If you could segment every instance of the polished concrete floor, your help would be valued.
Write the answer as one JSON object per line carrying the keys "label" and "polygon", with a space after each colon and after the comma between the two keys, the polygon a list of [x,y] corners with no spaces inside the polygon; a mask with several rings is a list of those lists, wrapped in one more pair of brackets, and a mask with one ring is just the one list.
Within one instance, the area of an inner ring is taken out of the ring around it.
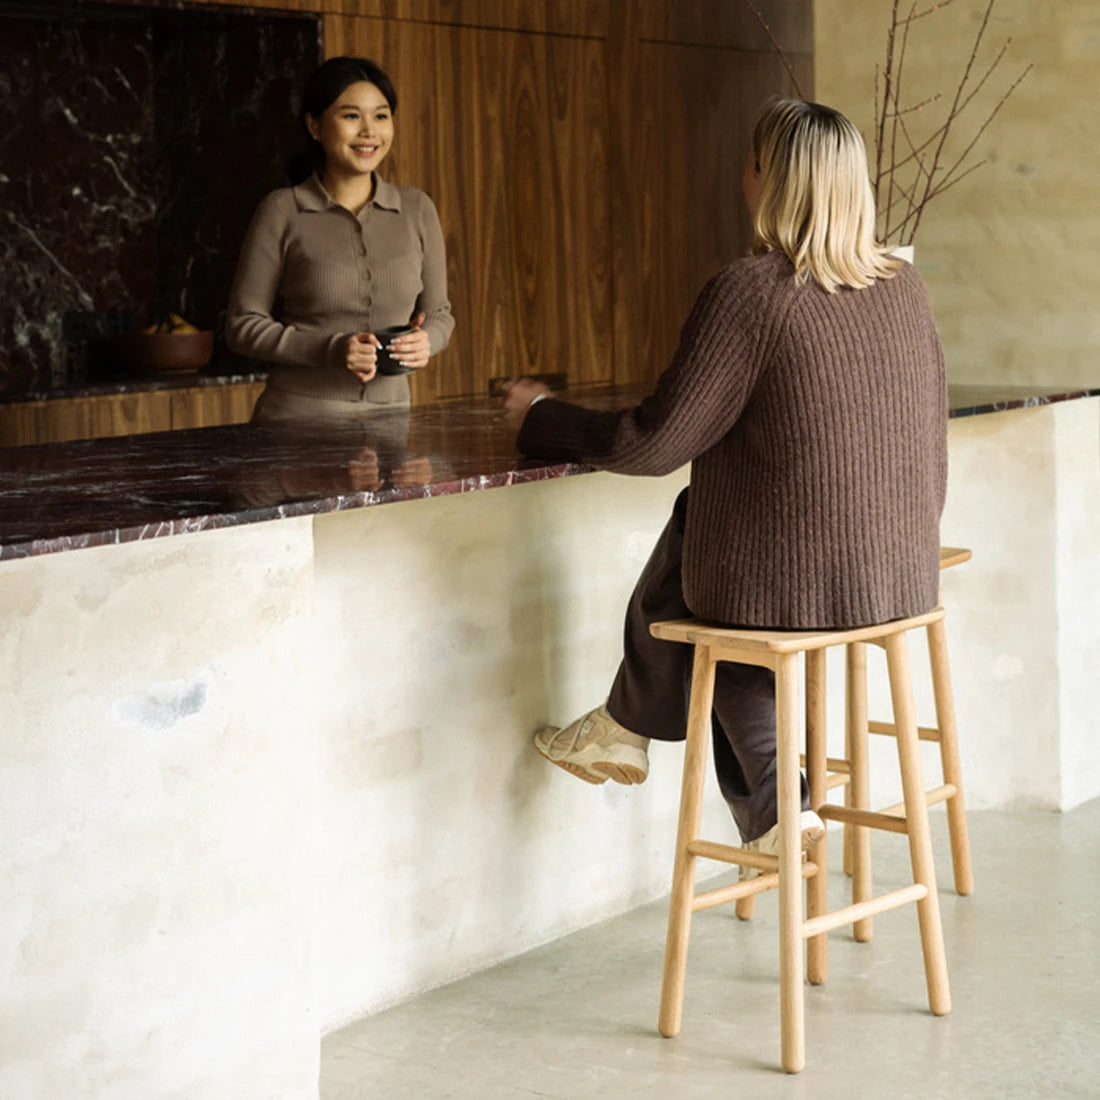
{"label": "polished concrete floor", "polygon": [[[807,1066],[792,1078],[779,1071],[775,894],[758,899],[755,919],[741,924],[728,906],[698,914],[693,923],[683,1028],[676,1040],[661,1039],[655,1029],[667,903],[647,906],[395,1007],[327,1037],[322,1051],[321,1100],[434,1100],[438,1098],[654,1098],[794,1098],[798,1100],[1100,1098],[1100,804],[1099,800],[1065,815],[980,813],[969,815],[977,888],[969,899],[953,893],[942,811],[933,813],[941,904],[953,995],[953,1013],[936,1019],[928,1013],[914,907],[876,917],[874,942],[856,945],[848,928],[831,933],[829,982],[807,989]],[[874,839],[877,881],[883,887],[901,881],[908,864],[904,839],[878,833]],[[829,876],[833,903],[842,901],[847,881],[838,871]]]}

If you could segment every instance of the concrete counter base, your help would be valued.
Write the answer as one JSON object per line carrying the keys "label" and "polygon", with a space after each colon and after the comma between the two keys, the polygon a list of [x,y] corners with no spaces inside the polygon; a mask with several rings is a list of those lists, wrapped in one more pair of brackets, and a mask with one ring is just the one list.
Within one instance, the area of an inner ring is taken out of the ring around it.
{"label": "concrete counter base", "polygon": [[[629,592],[687,474],[656,480],[588,475],[0,563],[0,867],[7,887],[0,913],[0,1096],[300,1100],[316,1095],[320,1036],[351,1019],[662,895],[668,889],[678,801],[680,747],[654,745],[650,781],[638,788],[587,786],[536,757],[528,739],[540,722],[564,723],[603,698],[619,658],[622,615]],[[1100,558],[1100,401],[1091,399],[954,420],[944,542],[972,547],[975,559],[943,577],[968,802],[972,808],[1066,808],[1100,794],[1096,693],[1100,653],[1095,562]],[[727,812],[711,782],[704,832],[735,837]],[[634,966],[641,953],[659,970],[660,944],[622,946]],[[919,683],[921,721],[931,721],[927,685]],[[875,797],[893,801],[888,779]]]}

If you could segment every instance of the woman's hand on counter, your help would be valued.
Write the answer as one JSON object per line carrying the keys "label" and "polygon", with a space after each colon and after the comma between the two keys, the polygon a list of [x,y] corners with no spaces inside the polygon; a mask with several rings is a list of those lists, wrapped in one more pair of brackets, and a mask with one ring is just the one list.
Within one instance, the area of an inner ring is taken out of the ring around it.
{"label": "woman's hand on counter", "polygon": [[411,322],[415,330],[409,334],[394,339],[389,346],[394,358],[402,365],[409,368],[418,369],[427,365],[431,352],[429,335],[421,328],[427,316],[422,312],[415,315]]}
{"label": "woman's hand on counter", "polygon": [[361,332],[348,337],[345,354],[345,366],[362,382],[367,382],[376,374],[376,361],[377,349],[380,345],[378,338],[371,333]]}
{"label": "woman's hand on counter", "polygon": [[546,384],[527,378],[511,379],[504,388],[504,401],[505,423],[514,434],[518,435],[530,406],[539,398],[549,395],[551,391]]}

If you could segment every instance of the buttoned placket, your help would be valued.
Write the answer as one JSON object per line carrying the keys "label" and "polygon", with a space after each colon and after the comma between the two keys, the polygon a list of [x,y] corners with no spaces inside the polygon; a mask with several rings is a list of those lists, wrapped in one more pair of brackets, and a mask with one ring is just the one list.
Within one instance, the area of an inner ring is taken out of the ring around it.
{"label": "buttoned placket", "polygon": [[[371,205],[369,202],[359,215],[352,215],[355,226],[354,238],[358,253],[357,266],[359,289],[359,298],[364,310],[363,324],[365,331],[373,332],[373,303],[371,261],[366,242],[365,221],[370,215]],[[366,400],[367,383],[363,383],[360,390],[360,400]]]}
{"label": "buttoned placket", "polygon": [[373,304],[371,258],[367,246],[365,221],[370,215],[371,207],[369,203],[358,216],[354,216],[355,230],[355,245],[357,252],[357,267],[359,287],[359,296],[364,308],[367,331],[373,331]]}

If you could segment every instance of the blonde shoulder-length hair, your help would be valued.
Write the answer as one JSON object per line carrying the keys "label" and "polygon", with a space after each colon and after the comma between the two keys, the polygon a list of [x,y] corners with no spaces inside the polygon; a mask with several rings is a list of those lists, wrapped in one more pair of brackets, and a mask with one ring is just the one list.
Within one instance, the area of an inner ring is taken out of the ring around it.
{"label": "blonde shoulder-length hair", "polygon": [[864,143],[859,132],[847,118],[830,107],[798,99],[781,99],[767,106],[754,127],[751,149],[761,178],[761,189],[753,220],[754,252],[783,251],[794,265],[796,280],[801,284],[811,277],[830,293],[842,286],[858,289],[894,275],[903,263],[875,241],[875,211]]}

